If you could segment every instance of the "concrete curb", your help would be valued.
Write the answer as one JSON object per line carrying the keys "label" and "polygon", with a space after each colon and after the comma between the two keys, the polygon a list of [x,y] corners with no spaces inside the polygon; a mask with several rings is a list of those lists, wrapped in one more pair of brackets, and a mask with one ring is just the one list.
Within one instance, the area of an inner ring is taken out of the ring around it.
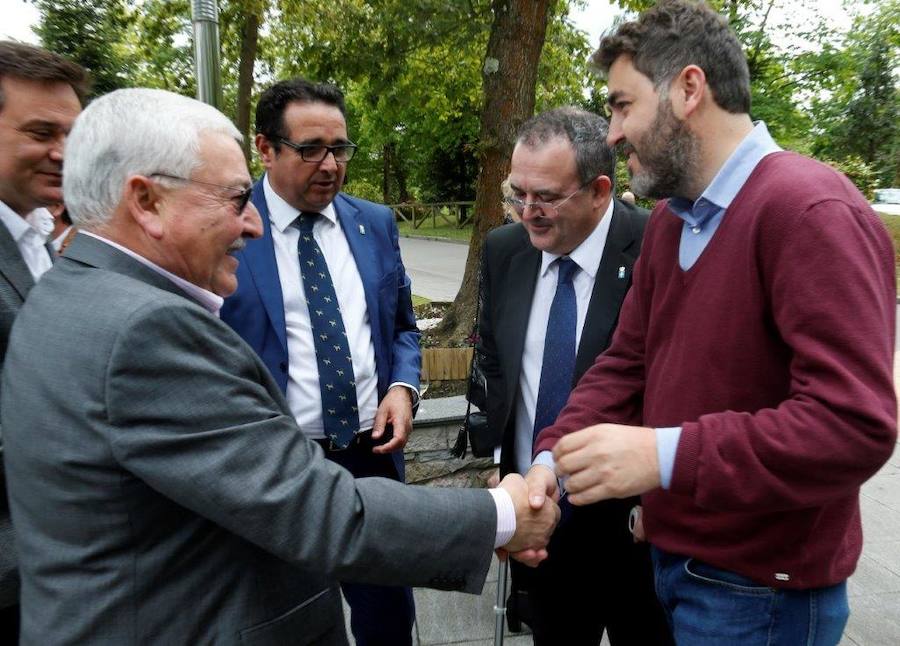
{"label": "concrete curb", "polygon": [[429,236],[411,235],[400,232],[399,237],[406,238],[424,240],[469,246],[469,243],[465,241],[433,236]]}

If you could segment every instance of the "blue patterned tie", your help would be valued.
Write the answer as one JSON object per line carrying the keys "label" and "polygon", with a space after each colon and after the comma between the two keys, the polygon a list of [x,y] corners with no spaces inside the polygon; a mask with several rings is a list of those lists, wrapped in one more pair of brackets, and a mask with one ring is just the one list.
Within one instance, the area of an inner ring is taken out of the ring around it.
{"label": "blue patterned tie", "polygon": [[313,236],[313,225],[320,214],[303,212],[293,224],[300,232],[298,247],[301,275],[310,317],[317,363],[323,410],[324,433],[336,447],[346,448],[359,430],[359,418],[353,367],[349,344],[334,287],[325,259]]}
{"label": "blue patterned tie", "polygon": [[558,278],[556,290],[551,306],[548,319],[536,408],[533,436],[535,440],[540,431],[553,423],[566,402],[571,389],[576,357],[576,335],[577,305],[573,282],[574,273],[579,269],[578,265],[568,257],[561,257],[555,261],[558,266]]}

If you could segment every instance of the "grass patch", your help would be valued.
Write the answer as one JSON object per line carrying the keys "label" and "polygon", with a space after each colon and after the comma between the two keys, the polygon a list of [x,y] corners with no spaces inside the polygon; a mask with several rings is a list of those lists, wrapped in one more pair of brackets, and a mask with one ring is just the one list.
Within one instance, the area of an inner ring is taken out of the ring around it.
{"label": "grass patch", "polygon": [[398,221],[398,228],[401,235],[431,237],[453,240],[458,240],[467,242],[471,239],[472,231],[471,225],[460,229],[448,224],[441,224],[439,219],[436,227],[431,227],[431,221],[427,220],[417,228],[413,229],[411,222],[402,221]]}
{"label": "grass patch", "polygon": [[425,297],[414,294],[412,294],[412,302],[414,308],[418,306],[430,304],[431,300]]}

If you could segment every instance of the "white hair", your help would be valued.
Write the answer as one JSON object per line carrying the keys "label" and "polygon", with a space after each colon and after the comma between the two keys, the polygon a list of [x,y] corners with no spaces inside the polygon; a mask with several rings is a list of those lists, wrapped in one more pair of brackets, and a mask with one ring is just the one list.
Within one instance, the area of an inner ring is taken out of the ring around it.
{"label": "white hair", "polygon": [[243,139],[233,123],[215,108],[193,99],[162,90],[134,88],[118,90],[94,100],[77,118],[66,144],[63,177],[64,200],[74,224],[85,227],[100,225],[108,221],[121,200],[126,180],[129,176],[160,173],[189,178],[199,165],[200,135],[207,132],[224,134],[239,142]]}

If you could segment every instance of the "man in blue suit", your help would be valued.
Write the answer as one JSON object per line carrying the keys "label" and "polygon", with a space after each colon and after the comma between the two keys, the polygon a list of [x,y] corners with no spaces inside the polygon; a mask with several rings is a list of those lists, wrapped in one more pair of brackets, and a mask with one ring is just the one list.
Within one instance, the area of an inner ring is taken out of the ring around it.
{"label": "man in blue suit", "polygon": [[[227,299],[220,315],[259,354],[280,386],[301,429],[322,445],[327,457],[359,477],[377,476],[404,480],[403,449],[412,427],[413,407],[417,403],[421,357],[409,282],[401,259],[395,221],[389,208],[339,193],[356,146],[348,139],[343,94],[334,86],[295,79],[279,82],[264,92],[257,106],[255,144],[267,173],[254,186],[251,199],[260,213],[265,231],[238,253],[238,290]],[[351,628],[358,645],[410,645],[414,610],[411,589],[343,583],[342,590],[351,608]]]}

